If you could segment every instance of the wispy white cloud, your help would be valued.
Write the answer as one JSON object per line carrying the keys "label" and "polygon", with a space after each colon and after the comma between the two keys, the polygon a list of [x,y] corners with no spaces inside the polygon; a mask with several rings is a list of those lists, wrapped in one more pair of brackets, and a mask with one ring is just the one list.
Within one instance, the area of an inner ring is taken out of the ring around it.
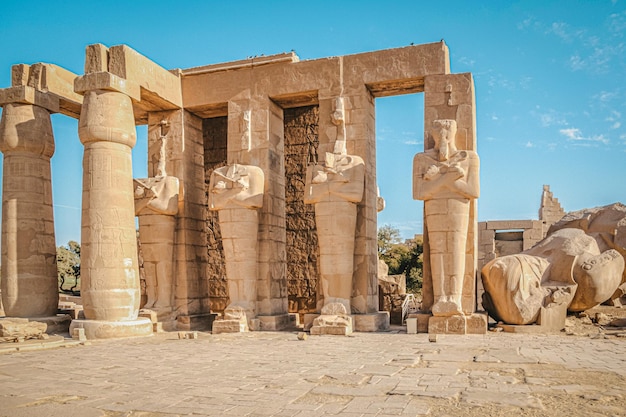
{"label": "wispy white cloud", "polygon": [[610,123],[611,124],[609,128],[613,130],[619,129],[621,126],[621,115],[620,111],[612,110],[610,114],[610,115],[605,118],[605,121]]}
{"label": "wispy white cloud", "polygon": [[475,63],[475,59],[474,61],[473,59],[463,56],[459,58],[458,57],[458,62],[463,65],[465,65],[469,67],[473,67]]}
{"label": "wispy white cloud", "polygon": [[585,136],[580,129],[576,128],[566,128],[558,130],[561,135],[565,136],[568,141],[580,145],[584,146],[588,146],[600,143],[607,145],[611,141],[602,134],[590,136]]}
{"label": "wispy white cloud", "polygon": [[546,33],[551,33],[555,35],[563,40],[567,42],[572,42],[574,39],[579,38],[584,35],[585,31],[583,30],[573,28],[565,22],[553,22],[546,31]]}
{"label": "wispy white cloud", "polygon": [[528,16],[523,20],[519,22],[518,21],[517,28],[519,30],[524,30],[528,28],[534,27],[538,27],[541,25],[540,24],[534,16]]}
{"label": "wispy white cloud", "polygon": [[538,104],[532,112],[531,110],[531,115],[539,120],[542,127],[559,126],[567,126],[568,124],[567,120],[565,115],[553,109],[542,109]]}
{"label": "wispy white cloud", "polygon": [[487,83],[488,83],[489,87],[502,89],[513,90],[515,85],[511,80],[505,77],[501,74],[493,74],[489,76]]}
{"label": "wispy white cloud", "polygon": [[53,204],[54,207],[70,209],[75,210],[81,210],[81,208],[79,207],[66,205],[60,204]]}
{"label": "wispy white cloud", "polygon": [[555,21],[550,23],[542,22],[532,17],[526,18],[516,25],[519,30],[525,30],[530,29],[546,35],[554,36],[564,43],[569,45],[572,49],[565,63],[572,71],[584,71],[596,74],[603,74],[616,70],[615,60],[624,63],[624,53],[626,49],[626,45],[623,40],[626,29],[626,11],[609,15],[604,23],[602,34],[592,33],[589,29],[577,27],[563,21]]}
{"label": "wispy white cloud", "polygon": [[530,141],[528,141],[525,145],[526,148],[532,148],[536,147],[536,145]]}
{"label": "wispy white cloud", "polygon": [[420,220],[413,220],[415,221],[410,221],[399,223],[401,222],[390,222],[390,225],[396,228],[400,231],[400,234],[403,239],[408,239],[413,238],[416,233],[423,230],[423,222]]}
{"label": "wispy white cloud", "polygon": [[620,13],[615,13],[610,15],[608,21],[608,29],[613,33],[622,38],[626,29],[626,9]]}
{"label": "wispy white cloud", "polygon": [[619,93],[615,91],[602,91],[599,93],[595,94],[592,98],[601,102],[601,103],[605,103],[609,102],[618,97]]}

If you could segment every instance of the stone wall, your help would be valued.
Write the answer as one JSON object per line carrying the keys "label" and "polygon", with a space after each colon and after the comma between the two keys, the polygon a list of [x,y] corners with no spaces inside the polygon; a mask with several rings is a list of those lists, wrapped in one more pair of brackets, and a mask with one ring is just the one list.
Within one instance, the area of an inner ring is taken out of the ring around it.
{"label": "stone wall", "polygon": [[[212,312],[222,312],[229,303],[229,299],[222,242],[217,211],[207,211],[206,227],[207,239],[207,251],[208,255],[207,276],[209,284],[209,297]],[[203,120],[203,130],[205,165],[205,178],[207,191],[212,171],[216,168],[226,165],[227,157],[227,139],[228,117],[217,117]]]}
{"label": "stone wall", "polygon": [[545,237],[550,226],[560,220],[566,214],[559,201],[550,190],[549,185],[544,185],[541,200],[539,212],[539,220],[541,220],[545,223],[543,237]]}
{"label": "stone wall", "polygon": [[306,170],[310,152],[311,147],[314,141],[318,141],[318,127],[319,111],[317,106],[310,106],[284,110],[286,198],[287,254],[287,267],[289,311],[302,313],[315,312],[316,304],[318,269],[318,257],[319,253],[315,219],[314,205],[304,205],[304,198]]}

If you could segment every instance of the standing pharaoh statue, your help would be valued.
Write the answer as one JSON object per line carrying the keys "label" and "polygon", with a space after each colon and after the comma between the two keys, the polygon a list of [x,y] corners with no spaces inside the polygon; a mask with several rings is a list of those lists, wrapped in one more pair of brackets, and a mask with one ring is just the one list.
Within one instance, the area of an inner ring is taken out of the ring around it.
{"label": "standing pharaoh statue", "polygon": [[265,185],[265,176],[263,170],[257,166],[234,163],[214,170],[211,175],[209,189],[210,190],[208,204],[209,210],[218,211],[220,230],[221,230],[230,303],[224,311],[224,320],[213,322],[213,332],[217,333],[247,331],[250,327],[258,331],[257,306],[257,284],[259,272],[258,261],[258,246],[259,210],[263,205]]}
{"label": "standing pharaoh statue", "polygon": [[133,180],[135,205],[135,213],[138,218],[140,239],[142,243],[143,256],[146,284],[146,292],[147,300],[143,308],[156,311],[159,321],[167,321],[172,319],[171,314],[174,310],[175,269],[174,262],[174,252],[177,218],[182,197],[182,187],[178,178],[167,174],[166,170],[167,122],[162,120],[160,137],[161,143],[156,177]]}
{"label": "standing pharaoh statue", "polygon": [[335,110],[331,115],[331,122],[337,126],[337,139],[334,144],[334,151],[325,153],[324,161],[312,164],[307,168],[307,175],[304,200],[304,204],[314,204],[320,254],[320,276],[318,308],[321,316],[314,320],[311,334],[348,334],[352,332],[352,320],[349,315],[354,311],[351,302],[353,282],[357,205],[362,201],[364,193],[365,165],[362,157],[347,154],[346,141],[345,112],[343,99],[340,97],[335,100]]}
{"label": "standing pharaoh statue", "polygon": [[418,154],[414,157],[413,172],[413,198],[424,201],[424,216],[430,248],[430,263],[434,300],[431,313],[435,316],[444,316],[463,315],[462,300],[466,261],[467,243],[471,201],[479,197],[479,158],[475,151],[458,150],[456,146],[457,125],[455,120],[434,120],[431,133],[435,143],[435,147]]}

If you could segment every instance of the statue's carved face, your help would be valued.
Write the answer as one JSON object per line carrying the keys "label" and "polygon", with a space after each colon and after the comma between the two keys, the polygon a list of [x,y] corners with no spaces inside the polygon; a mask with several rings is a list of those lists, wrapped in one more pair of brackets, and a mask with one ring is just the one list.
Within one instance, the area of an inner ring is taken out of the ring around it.
{"label": "statue's carved face", "polygon": [[447,161],[452,152],[456,151],[455,136],[456,138],[456,122],[453,120],[438,120],[433,123],[432,135],[435,142],[435,148],[438,152],[438,157],[439,161]]}

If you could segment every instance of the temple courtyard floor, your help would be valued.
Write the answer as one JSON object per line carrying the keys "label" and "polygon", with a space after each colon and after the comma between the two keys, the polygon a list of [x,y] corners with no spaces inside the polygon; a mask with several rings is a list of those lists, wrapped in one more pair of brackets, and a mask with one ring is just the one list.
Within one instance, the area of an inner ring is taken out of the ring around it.
{"label": "temple courtyard floor", "polygon": [[160,333],[145,338],[93,341],[81,344],[65,339],[61,347],[10,352],[0,355],[0,416],[127,417],[224,416],[377,416],[626,416],[626,338],[606,335],[582,336],[494,333],[478,336],[441,335],[432,343],[427,334],[408,335],[402,326],[385,333],[356,333],[350,336],[312,336],[300,341],[296,332],[257,332],[215,335],[199,332],[197,339],[179,339],[178,333]]}

